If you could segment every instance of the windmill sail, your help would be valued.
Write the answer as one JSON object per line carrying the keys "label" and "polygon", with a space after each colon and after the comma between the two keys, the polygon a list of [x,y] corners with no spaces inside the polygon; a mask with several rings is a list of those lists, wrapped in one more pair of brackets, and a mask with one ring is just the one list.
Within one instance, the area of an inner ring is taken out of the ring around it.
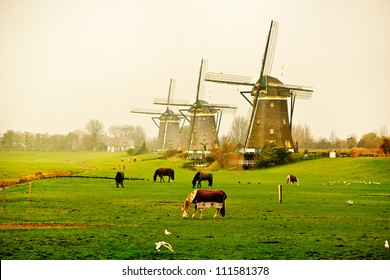
{"label": "windmill sail", "polygon": [[169,88],[167,102],[168,100],[168,105],[169,105],[171,100],[173,97],[175,89],[175,85],[176,83],[175,79],[171,79],[170,82]]}
{"label": "windmill sail", "polygon": [[278,29],[279,25],[277,21],[272,21],[271,24],[270,31],[268,37],[268,41],[264,55],[263,61],[262,63],[263,67],[262,71],[260,75],[260,79],[263,75],[271,75],[273,61],[275,53],[277,40]]}
{"label": "windmill sail", "polygon": [[157,110],[148,109],[133,107],[130,109],[130,113],[146,114],[153,115],[161,115],[161,111]]}
{"label": "windmill sail", "polygon": [[[170,82],[167,99],[164,99],[163,105],[168,105],[164,112],[147,109],[132,108],[130,112],[135,113],[153,115],[152,119],[159,129],[156,145],[158,150],[163,151],[169,149],[180,149],[181,145],[180,140],[180,123],[182,118],[179,114],[175,114],[169,107],[174,94],[175,86],[175,80],[171,78]],[[158,122],[156,121],[158,118]]]}
{"label": "windmill sail", "polygon": [[204,82],[207,70],[208,63],[206,59],[202,59],[201,64],[198,81],[197,91],[196,100],[200,99],[204,100],[205,84]]}
{"label": "windmill sail", "polygon": [[178,110],[189,123],[189,129],[187,141],[187,150],[192,153],[195,151],[207,151],[219,145],[218,136],[218,132],[220,125],[222,116],[222,112],[231,113],[237,111],[237,106],[226,104],[215,104],[209,103],[204,100],[205,82],[207,71],[207,59],[202,59],[200,67],[197,86],[196,90],[195,101],[191,103],[185,100],[174,99],[169,101],[161,98],[155,98],[154,104],[163,105],[168,105],[180,107],[187,107]]}
{"label": "windmill sail", "polygon": [[244,147],[247,148],[248,146],[248,141],[253,128],[254,117],[256,112],[258,109],[258,99],[261,92],[262,87],[261,82],[262,84],[264,74],[270,74],[272,67],[273,59],[276,45],[276,41],[278,28],[278,23],[275,21],[271,21],[271,24],[270,28],[263,58],[262,66],[260,74],[260,78],[251,91],[254,93],[254,98],[252,111],[247,135]]}
{"label": "windmill sail", "polygon": [[[191,113],[192,111],[192,120],[190,123],[190,128],[189,133],[190,131],[188,146],[188,150],[192,149],[193,145],[193,141],[195,136],[196,131],[196,127],[199,126],[198,122],[197,122],[199,118],[195,118],[198,112],[200,113],[202,109],[202,101],[199,100],[199,97],[203,99],[204,95],[204,86],[205,88],[204,81],[205,75],[207,71],[207,60],[203,59],[202,58],[200,69],[198,80],[197,90],[195,103],[191,106],[190,111]],[[212,115],[207,117],[209,119],[215,117]],[[205,114],[203,117],[204,119],[206,118]],[[207,144],[203,143],[203,147]],[[214,112],[211,109],[210,112]],[[206,136],[204,136],[204,137],[206,141]],[[212,129],[215,131],[215,129],[211,128]],[[194,146],[198,146],[197,144]],[[207,122],[210,123],[210,121]],[[195,150],[197,149],[196,147]],[[204,113],[204,109],[203,112]]]}
{"label": "windmill sail", "polygon": [[[263,147],[264,143],[268,141],[272,141],[287,148],[292,148],[294,145],[291,134],[292,119],[295,101],[297,99],[310,99],[314,90],[310,87],[284,84],[276,78],[271,76],[272,66],[275,53],[279,24],[275,21],[271,21],[261,65],[260,76],[255,81],[249,77],[244,76],[210,72],[206,73],[205,81],[230,85],[247,86],[252,87],[251,91],[240,91],[240,93],[248,102],[251,106],[249,112],[249,124],[244,147],[257,149]],[[290,109],[291,113],[289,118],[288,110],[287,99],[289,97],[291,102]],[[252,97],[251,102],[243,93],[250,93]]]}
{"label": "windmill sail", "polygon": [[218,73],[208,72],[205,77],[205,81],[219,83],[234,85],[254,86],[256,84],[253,82],[251,82],[252,78],[247,76],[243,76],[228,74]]}

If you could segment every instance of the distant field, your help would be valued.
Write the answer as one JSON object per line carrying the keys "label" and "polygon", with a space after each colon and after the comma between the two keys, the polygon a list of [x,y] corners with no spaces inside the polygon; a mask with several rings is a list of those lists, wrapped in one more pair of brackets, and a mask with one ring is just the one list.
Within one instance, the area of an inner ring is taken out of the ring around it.
{"label": "distant field", "polygon": [[[29,182],[6,188],[7,205],[1,210],[0,231],[0,255],[1,259],[169,259],[357,259],[390,259],[390,251],[384,249],[384,240],[390,240],[390,160],[382,158],[345,158],[310,160],[274,168],[252,171],[214,171],[214,188],[224,190],[227,194],[227,216],[222,219],[212,219],[214,210],[205,210],[205,219],[182,219],[180,209],[185,198],[192,189],[191,184],[195,171],[182,168],[183,161],[153,159],[152,155],[137,157],[137,162],[123,154],[107,153],[0,152],[0,174],[3,180],[17,178],[38,172],[59,171],[72,171],[80,175],[113,178],[119,166],[125,165],[125,176],[137,180],[125,180],[125,188],[116,188],[114,180],[99,178],[51,178],[32,182],[32,198],[29,202]],[[152,177],[156,167],[169,167],[176,169],[175,181],[168,183],[153,182]],[[171,243],[176,252],[166,250],[156,251],[154,243],[162,240]],[[300,186],[285,185],[286,175],[290,173],[297,175],[301,182]],[[283,204],[278,203],[278,184],[283,184]],[[173,233],[169,236],[164,234],[165,228]],[[347,205],[346,200],[353,200],[353,205]]]}

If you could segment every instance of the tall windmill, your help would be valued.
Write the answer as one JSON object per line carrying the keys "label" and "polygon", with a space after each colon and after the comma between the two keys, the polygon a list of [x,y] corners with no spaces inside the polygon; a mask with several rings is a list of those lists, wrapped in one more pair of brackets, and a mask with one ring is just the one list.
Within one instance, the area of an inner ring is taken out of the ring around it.
{"label": "tall windmill", "polygon": [[[190,124],[189,129],[189,133],[187,139],[187,151],[190,153],[206,152],[219,146],[218,133],[220,126],[223,112],[231,112],[238,108],[235,106],[223,104],[213,104],[209,103],[204,100],[204,88],[205,86],[204,81],[207,70],[207,60],[202,59],[199,75],[196,96],[195,103],[182,103],[173,101],[171,104],[175,106],[183,106],[187,108],[179,110],[181,113]],[[156,99],[153,104],[166,105],[166,103]]]}
{"label": "tall windmill", "polygon": [[[164,151],[170,149],[181,149],[180,130],[180,123],[183,118],[180,114],[174,113],[169,107],[172,98],[174,93],[175,85],[175,80],[171,78],[170,82],[168,94],[168,98],[166,100],[166,105],[168,105],[164,112],[160,112],[144,109],[140,109],[132,108],[130,112],[133,113],[145,114],[154,115],[152,119],[159,129],[156,146],[159,151]],[[159,120],[157,123],[157,119]]]}
{"label": "tall windmill", "polygon": [[[275,142],[280,146],[293,149],[294,145],[291,133],[292,120],[296,98],[301,99],[310,99],[313,92],[312,88],[304,86],[292,85],[283,84],[281,81],[274,77],[270,76],[276,45],[278,29],[278,22],[272,20],[263,57],[261,70],[259,79],[255,83],[251,82],[251,77],[208,72],[205,77],[205,81],[235,85],[252,86],[252,91],[242,91],[241,94],[250,103],[251,107],[250,121],[245,144],[245,149],[261,149],[267,141]],[[250,101],[243,93],[251,93],[252,101]],[[290,115],[288,111],[288,98],[290,98]]]}

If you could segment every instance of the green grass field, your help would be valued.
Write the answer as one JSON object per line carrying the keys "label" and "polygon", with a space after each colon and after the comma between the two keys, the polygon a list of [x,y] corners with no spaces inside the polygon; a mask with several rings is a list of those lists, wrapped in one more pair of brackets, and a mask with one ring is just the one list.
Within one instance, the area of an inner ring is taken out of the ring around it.
{"label": "green grass field", "polygon": [[[182,219],[180,210],[185,198],[192,191],[191,180],[196,172],[182,168],[183,160],[155,160],[151,155],[137,157],[137,162],[129,161],[125,154],[107,153],[0,152],[0,173],[5,179],[54,170],[71,170],[85,176],[114,177],[119,165],[126,165],[125,177],[145,180],[125,180],[125,188],[115,188],[115,180],[83,178],[52,178],[32,182],[32,197],[29,201],[29,183],[17,185],[6,189],[6,208],[1,210],[0,227],[0,256],[2,260],[9,259],[102,259],[107,260],[150,259],[204,260],[283,259],[342,259],[365,260],[390,259],[390,250],[385,250],[384,241],[390,238],[390,160],[382,158],[344,158],[311,160],[273,168],[253,171],[214,171],[214,188],[224,190],[228,195],[226,215],[224,219],[211,219],[215,211],[207,208],[204,212],[205,219]],[[175,181],[168,183],[152,182],[153,171],[159,167],[171,167],[175,169]],[[165,241],[173,245],[174,253],[164,249],[157,251],[154,244],[159,241]],[[301,182],[299,186],[286,185],[286,177],[289,173],[297,175]],[[278,202],[278,184],[283,184],[283,204]],[[173,234],[168,236],[163,233],[166,228]],[[353,205],[347,205],[346,200],[353,200]]]}

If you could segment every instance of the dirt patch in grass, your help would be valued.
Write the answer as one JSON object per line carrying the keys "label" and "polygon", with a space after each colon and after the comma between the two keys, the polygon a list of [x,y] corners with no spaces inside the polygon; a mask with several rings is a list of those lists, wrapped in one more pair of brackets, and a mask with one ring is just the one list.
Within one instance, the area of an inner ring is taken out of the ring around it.
{"label": "dirt patch in grass", "polygon": [[43,228],[41,229],[50,228],[79,228],[96,227],[94,228],[101,227],[138,227],[138,225],[134,224],[124,224],[120,225],[114,224],[94,224],[78,223],[80,224],[72,223],[66,223],[62,224],[56,223],[24,223],[22,224],[0,224],[0,230],[3,229],[38,229]]}
{"label": "dirt patch in grass", "polygon": [[47,228],[78,228],[91,226],[92,225],[84,224],[64,224],[50,223],[44,224],[32,223],[29,223],[25,224],[4,224],[0,225],[0,229],[28,229]]}
{"label": "dirt patch in grass", "polygon": [[38,172],[32,175],[23,176],[19,178],[4,179],[0,180],[0,188],[4,188],[20,184],[31,182],[36,180],[40,180],[50,178],[54,178],[58,177],[69,176],[76,173],[73,171],[51,171],[49,172]]}
{"label": "dirt patch in grass", "polygon": [[[26,183],[32,182],[33,181],[46,179],[53,178],[72,178],[95,179],[106,179],[113,180],[114,178],[113,177],[95,176],[90,176],[76,175],[80,173],[81,172],[71,171],[50,171],[52,172],[48,172],[42,173],[43,172],[38,172],[33,175],[30,175],[24,176],[20,178],[4,179],[0,180],[0,189],[2,189],[16,185]],[[132,178],[134,177],[126,178],[125,176],[124,180],[139,180],[143,181],[146,179],[142,178]]]}

